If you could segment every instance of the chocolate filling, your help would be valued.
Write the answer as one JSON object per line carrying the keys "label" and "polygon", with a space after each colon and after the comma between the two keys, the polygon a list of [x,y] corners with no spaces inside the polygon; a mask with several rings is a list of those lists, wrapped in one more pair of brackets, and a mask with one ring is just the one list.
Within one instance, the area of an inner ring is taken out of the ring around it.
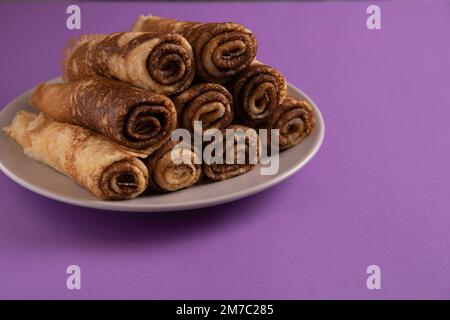
{"label": "chocolate filling", "polygon": [[280,109],[272,116],[270,128],[278,128],[280,131],[280,149],[283,150],[293,146],[299,143],[312,132],[315,122],[311,107],[306,104],[306,102],[289,97],[287,97],[279,107]]}
{"label": "chocolate filling", "polygon": [[137,185],[136,178],[133,174],[131,174],[128,172],[124,173],[120,173],[117,177],[116,180],[117,185],[121,187],[127,187],[136,188]]}
{"label": "chocolate filling", "polygon": [[170,111],[166,108],[162,106],[154,106],[143,104],[134,106],[130,109],[126,117],[126,121],[124,123],[124,136],[129,140],[140,146],[144,146],[152,144],[155,140],[165,135],[168,129],[168,125],[170,120]]}
{"label": "chocolate filling", "polygon": [[270,74],[258,74],[247,80],[247,82],[242,89],[242,101],[244,116],[251,121],[257,122],[261,122],[268,118],[273,111],[277,106],[279,101],[277,80],[273,78]]}
{"label": "chocolate filling", "polygon": [[212,128],[222,129],[229,125],[233,117],[232,102],[232,98],[230,94],[225,88],[220,85],[211,83],[205,83],[193,87],[187,90],[176,98],[175,98],[174,102],[176,106],[181,126],[191,131],[194,131],[194,121],[202,121],[202,129],[205,130]]}
{"label": "chocolate filling", "polygon": [[149,55],[147,62],[147,67],[150,77],[155,81],[163,85],[172,85],[178,83],[182,84],[186,81],[180,81],[187,78],[191,72],[192,67],[192,61],[184,48],[180,45],[175,43],[163,42],[155,47]]}

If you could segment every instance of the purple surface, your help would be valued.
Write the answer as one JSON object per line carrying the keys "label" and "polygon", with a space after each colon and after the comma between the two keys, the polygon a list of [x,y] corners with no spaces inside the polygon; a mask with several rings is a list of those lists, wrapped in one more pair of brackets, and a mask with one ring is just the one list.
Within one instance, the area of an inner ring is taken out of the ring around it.
{"label": "purple surface", "polygon": [[[327,131],[323,146],[316,158],[296,175],[279,185],[252,197],[222,206],[171,214],[137,214],[105,212],[75,207],[44,198],[22,188],[0,173],[0,298],[290,298],[450,298],[450,1],[404,1],[380,2],[382,13],[382,30],[370,31],[366,27],[368,1],[338,3],[173,3],[82,3],[82,33],[98,33],[129,29],[137,14],[150,12],[156,15],[204,21],[230,20],[243,23],[255,32],[259,41],[259,59],[280,69],[293,84],[298,86],[314,99],[324,115]],[[4,106],[15,97],[39,82],[60,75],[61,49],[66,40],[77,33],[65,28],[67,2],[41,4],[0,4],[0,31],[2,42],[0,54],[1,85],[0,106]],[[80,265],[82,272],[82,290],[67,291],[65,268],[71,264]],[[372,264],[380,265],[382,272],[382,290],[366,289],[366,267]]]}

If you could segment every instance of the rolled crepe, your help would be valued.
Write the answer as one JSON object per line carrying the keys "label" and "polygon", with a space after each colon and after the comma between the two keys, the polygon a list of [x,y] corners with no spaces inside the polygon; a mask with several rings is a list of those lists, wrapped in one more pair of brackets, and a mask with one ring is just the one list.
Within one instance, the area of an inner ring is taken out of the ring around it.
{"label": "rolled crepe", "polygon": [[294,97],[289,96],[284,99],[282,103],[272,114],[266,123],[262,127],[269,129],[279,129],[279,149],[284,150],[300,143],[312,132],[315,126],[315,120],[313,110],[307,101],[294,98]]}
{"label": "rolled crepe", "polygon": [[21,145],[26,155],[36,160],[46,164],[74,180],[87,189],[95,196],[102,199],[117,200],[130,199],[136,197],[146,189],[148,181],[148,170],[142,161],[137,158],[135,154],[122,148],[116,144],[101,136],[81,127],[55,121],[41,114],[37,115],[23,111],[19,111],[9,126],[4,129],[6,133]]}
{"label": "rolled crepe", "polygon": [[166,192],[175,191],[189,187],[195,184],[201,177],[201,167],[199,158],[192,147],[185,144],[181,146],[176,143],[178,142],[170,141],[145,160],[149,173],[149,189],[158,192]]}
{"label": "rolled crepe", "polygon": [[202,121],[202,129],[207,130],[213,128],[222,129],[228,126],[231,122],[233,118],[232,97],[226,88],[218,84],[210,83],[204,83],[193,86],[173,99],[176,108],[179,126],[194,132],[194,121]]}
{"label": "rolled crepe", "polygon": [[117,79],[154,92],[169,95],[184,91],[191,83],[195,74],[195,68],[192,49],[187,40],[178,34],[157,34],[149,33],[130,32],[126,33],[114,33],[110,35],[83,35],[79,41],[71,41],[66,47],[66,53],[64,61],[64,78],[71,81],[83,79],[90,76],[99,75]]}
{"label": "rolled crepe", "polygon": [[228,84],[231,92],[234,98],[234,105],[236,114],[243,123],[253,127],[267,120],[275,109],[283,100],[287,93],[287,84],[285,79],[276,69],[258,62],[253,64],[243,72],[238,75]]}
{"label": "rolled crepe", "polygon": [[[255,166],[258,161],[258,147],[259,149],[258,135],[254,129],[240,125],[230,125],[224,130],[222,130],[223,139],[222,143],[223,147],[221,150],[216,149],[223,163],[214,162],[209,164],[203,159],[203,174],[212,180],[219,181],[235,177],[243,174],[251,170]],[[228,129],[242,132],[246,134],[245,138],[237,138],[237,134],[231,141],[226,138],[226,129]],[[239,149],[237,146],[239,140],[241,144],[244,141],[244,150],[245,158],[243,163],[238,163],[238,155]],[[233,152],[231,158],[233,161],[227,164],[227,155]],[[221,143],[215,141],[211,143]]]}
{"label": "rolled crepe", "polygon": [[176,110],[171,100],[165,96],[140,89],[122,82],[102,77],[95,77],[83,80],[65,83],[39,85],[30,98],[30,104],[56,120],[82,126],[100,134],[130,149],[139,151],[147,155],[157,149],[170,139],[171,132],[176,128]]}
{"label": "rolled crepe", "polygon": [[135,22],[132,31],[143,31],[159,33],[171,32],[180,34],[186,38],[192,46],[194,53],[197,74],[202,80],[212,82],[222,83],[232,76],[238,73],[250,65],[255,58],[257,49],[257,42],[252,32],[243,26],[236,23],[209,23],[187,22],[153,16],[145,16],[141,15]]}

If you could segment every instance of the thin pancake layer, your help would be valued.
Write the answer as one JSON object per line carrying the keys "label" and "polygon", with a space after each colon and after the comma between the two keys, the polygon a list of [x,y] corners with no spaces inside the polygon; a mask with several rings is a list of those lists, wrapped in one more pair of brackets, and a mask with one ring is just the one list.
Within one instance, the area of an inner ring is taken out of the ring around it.
{"label": "thin pancake layer", "polygon": [[148,181],[148,170],[142,161],[137,158],[135,154],[122,148],[118,145],[101,136],[81,127],[55,121],[41,114],[37,115],[23,111],[19,111],[9,126],[4,129],[6,133],[20,144],[27,155],[32,158],[48,165],[74,180],[100,199],[117,200],[131,199],[145,191]]}

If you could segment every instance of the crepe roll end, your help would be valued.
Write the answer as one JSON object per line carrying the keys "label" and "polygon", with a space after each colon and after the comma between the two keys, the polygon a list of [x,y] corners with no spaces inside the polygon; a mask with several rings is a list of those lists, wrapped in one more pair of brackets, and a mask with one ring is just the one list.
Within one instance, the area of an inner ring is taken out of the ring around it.
{"label": "crepe roll end", "polygon": [[284,150],[300,143],[308,136],[309,136],[314,129],[315,125],[315,119],[312,107],[311,107],[307,101],[298,99],[291,97],[287,97],[280,106],[278,110],[274,113],[270,120],[272,128],[279,128],[280,132],[280,150]]}
{"label": "crepe roll end", "polygon": [[103,198],[110,200],[125,200],[134,198],[143,192],[144,192],[147,187],[148,181],[148,172],[146,167],[139,159],[133,159],[129,160],[124,160],[113,163],[103,171],[100,181],[100,188],[103,193]]}
{"label": "crepe roll end", "polygon": [[170,99],[162,95],[153,95],[153,97],[149,97],[143,103],[137,104],[130,108],[127,112],[123,126],[123,136],[126,142],[126,146],[133,149],[146,150],[150,153],[157,149],[170,139],[171,132],[176,128],[177,122],[177,117],[175,107]]}
{"label": "crepe roll end", "polygon": [[228,90],[219,84],[211,83],[203,83],[190,88],[175,98],[174,103],[176,107],[179,119],[180,126],[194,132],[194,125],[196,121],[202,121],[202,130],[206,130],[214,128],[222,129],[229,125],[233,118],[232,98]]}
{"label": "crepe roll end", "polygon": [[147,159],[147,167],[149,168],[150,176],[150,189],[159,192],[171,192],[183,189],[192,186],[200,180],[201,176],[201,168],[200,161],[197,154],[193,150],[191,146],[184,146],[171,141],[170,141]]}
{"label": "crepe roll end", "polygon": [[200,37],[201,51],[199,54],[203,65],[204,73],[199,75],[206,80],[215,80],[219,82],[236,74],[248,67],[254,60],[256,56],[257,46],[256,38],[251,31],[236,23],[218,23],[209,25],[214,26],[206,33]]}
{"label": "crepe roll end", "polygon": [[[226,130],[233,130],[233,140],[229,141],[227,140],[223,141],[223,145],[221,157],[223,163],[213,163],[209,164],[205,162],[203,166],[203,173],[210,179],[214,181],[220,181],[232,178],[248,172],[253,169],[259,160],[259,139],[256,130],[242,125],[230,125],[222,132],[225,140],[227,135]],[[244,143],[244,158],[242,163],[239,163],[238,148],[237,143]],[[227,163],[228,154],[232,154],[233,163]]]}
{"label": "crepe roll end", "polygon": [[192,49],[187,40],[180,35],[176,34],[166,34],[159,37],[161,41],[152,48],[148,55],[146,64],[149,77],[160,89],[162,94],[172,95],[185,90],[193,81],[195,74],[195,67]]}
{"label": "crepe roll end", "polygon": [[237,109],[237,113],[243,122],[252,126],[260,124],[267,120],[285,97],[287,93],[287,83],[285,79],[276,69],[259,63],[256,63],[234,79],[231,85],[234,96],[234,103]]}

